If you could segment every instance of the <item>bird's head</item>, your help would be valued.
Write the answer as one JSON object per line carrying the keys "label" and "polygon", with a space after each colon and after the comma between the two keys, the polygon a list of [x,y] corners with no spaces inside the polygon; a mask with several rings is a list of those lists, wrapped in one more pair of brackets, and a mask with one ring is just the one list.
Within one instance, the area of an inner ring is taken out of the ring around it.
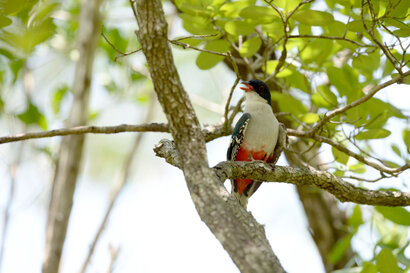
{"label": "bird's head", "polygon": [[241,89],[248,93],[249,92],[255,93],[265,100],[270,106],[271,104],[271,95],[269,89],[266,84],[262,81],[254,79],[251,79],[253,80],[242,82],[243,85],[245,85],[239,88]]}

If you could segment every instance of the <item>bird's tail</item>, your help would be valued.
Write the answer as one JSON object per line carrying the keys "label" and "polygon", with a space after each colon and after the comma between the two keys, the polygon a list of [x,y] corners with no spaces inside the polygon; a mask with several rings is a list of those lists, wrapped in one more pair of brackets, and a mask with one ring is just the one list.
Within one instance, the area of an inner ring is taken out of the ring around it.
{"label": "bird's tail", "polygon": [[[239,201],[240,205],[246,209],[248,201],[248,200],[253,194],[259,188],[262,183],[263,182],[249,180],[251,181],[244,181],[249,179],[236,179],[231,181],[232,183],[232,188],[231,193],[235,198],[235,199]],[[247,184],[245,188],[240,185],[243,183],[245,182]]]}

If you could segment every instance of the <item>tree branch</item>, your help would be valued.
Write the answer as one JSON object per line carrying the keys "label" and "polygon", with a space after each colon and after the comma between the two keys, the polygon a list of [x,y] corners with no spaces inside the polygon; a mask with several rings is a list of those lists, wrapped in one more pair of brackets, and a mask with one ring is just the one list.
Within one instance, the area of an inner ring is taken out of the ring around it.
{"label": "tree branch", "polygon": [[44,138],[52,137],[56,136],[77,135],[81,135],[89,133],[96,134],[112,134],[126,132],[169,132],[168,125],[163,123],[149,123],[145,124],[135,125],[124,124],[113,126],[78,126],[70,128],[55,129],[47,131],[39,132],[35,132],[20,134],[12,136],[8,136],[0,137],[0,144],[8,143],[13,142],[31,139]]}
{"label": "tree branch", "polygon": [[221,179],[238,178],[247,178],[260,181],[275,182],[283,182],[298,185],[310,185],[327,191],[332,194],[342,202],[352,202],[360,204],[384,206],[406,206],[410,205],[410,192],[372,190],[357,187],[330,173],[325,171],[321,171],[311,168],[291,167],[277,166],[260,161],[248,162],[238,162],[226,161],[218,164],[214,168]]}
{"label": "tree branch", "polygon": [[[223,183],[226,179],[239,178],[245,178],[268,182],[281,182],[293,184],[300,186],[310,185],[327,191],[332,194],[342,202],[352,202],[360,204],[372,205],[395,206],[405,206],[410,205],[410,193],[397,191],[388,191],[370,190],[357,187],[330,173],[325,171],[320,171],[312,168],[292,167],[277,166],[262,161],[242,162],[225,161],[218,164],[213,168],[219,178]],[[157,156],[162,157],[169,163],[179,168],[181,167],[181,162],[178,154],[172,141],[163,139],[154,149]]]}
{"label": "tree branch", "polygon": [[323,39],[338,40],[342,40],[356,45],[362,47],[377,47],[376,45],[370,44],[363,44],[353,40],[349,39],[345,37],[334,36],[318,35],[299,34],[297,35],[289,35],[288,37],[289,39],[294,38],[304,38]]}
{"label": "tree branch", "polygon": [[359,99],[351,103],[327,113],[321,121],[314,126],[310,131],[306,131],[304,134],[308,135],[312,135],[316,133],[319,129],[323,127],[324,124],[337,115],[338,115],[345,112],[350,109],[359,105],[367,101],[371,98],[379,91],[393,84],[401,82],[403,79],[410,75],[410,70],[392,79],[374,87],[369,91],[368,91],[366,95]]}
{"label": "tree branch", "polygon": [[[58,273],[69,220],[73,203],[73,198],[81,162],[85,135],[79,136],[68,136],[63,139],[60,148],[53,184],[46,230],[46,237],[45,254],[42,269],[42,273]],[[88,106],[92,76],[92,71],[94,60],[95,52],[97,45],[101,20],[100,7],[101,9],[101,0],[94,1],[82,1],[79,21],[78,38],[77,40],[80,57],[76,64],[73,86],[73,94],[74,98],[69,116],[67,121],[69,126],[76,126],[86,123],[88,115]]]}
{"label": "tree branch", "polygon": [[[182,169],[193,201],[200,217],[207,225],[229,254],[241,272],[285,272],[273,252],[265,235],[263,227],[256,222],[254,218],[242,208],[230,196],[208,165],[205,144],[205,138],[201,132],[199,123],[187,94],[183,88],[175,66],[167,35],[168,26],[164,16],[161,0],[141,0],[136,1],[139,30],[137,34],[145,55],[158,99],[169,122],[170,131],[175,141],[175,145],[179,155]],[[134,8],[132,0],[129,2]]]}

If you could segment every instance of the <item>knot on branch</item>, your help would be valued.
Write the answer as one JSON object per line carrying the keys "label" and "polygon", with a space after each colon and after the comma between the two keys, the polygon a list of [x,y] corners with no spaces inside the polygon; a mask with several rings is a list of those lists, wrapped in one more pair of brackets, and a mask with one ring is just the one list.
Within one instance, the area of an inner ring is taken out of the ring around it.
{"label": "knot on branch", "polygon": [[174,141],[173,141],[166,139],[162,139],[153,149],[156,155],[156,156],[164,158],[168,163],[179,168],[181,168],[182,165],[180,161],[180,157],[175,145]]}

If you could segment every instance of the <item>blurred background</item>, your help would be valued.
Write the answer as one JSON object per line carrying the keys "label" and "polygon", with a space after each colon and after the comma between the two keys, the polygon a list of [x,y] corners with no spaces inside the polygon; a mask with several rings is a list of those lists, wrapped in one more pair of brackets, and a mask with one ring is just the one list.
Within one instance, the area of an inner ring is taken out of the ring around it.
{"label": "blurred background", "polygon": [[[239,272],[230,257],[199,217],[192,202],[181,171],[154,155],[153,148],[162,138],[172,138],[167,133],[143,133],[131,160],[130,170],[87,268],[86,272],[203,272]],[[79,54],[75,41],[79,26],[80,3],[76,1],[2,1],[3,11],[9,9],[9,13],[0,16],[0,71],[1,95],[0,135],[4,136],[36,131],[64,128],[73,100],[72,89],[75,67]],[[61,137],[55,137],[0,144],[0,272],[40,272],[45,251],[47,217],[53,178]],[[109,206],[114,186],[124,174],[123,170],[138,133],[122,133],[109,135],[86,135],[82,161],[59,272],[81,272],[91,244]],[[89,105],[88,124],[102,126],[151,122],[167,122],[156,99],[142,52],[119,57],[117,53],[100,34],[95,56]],[[291,184],[265,183],[250,200],[248,209],[264,227],[273,249],[287,272],[326,272],[319,252],[311,235],[312,231],[295,187]],[[381,248],[390,247],[401,272],[409,272],[408,226],[393,222],[371,207],[339,202],[337,206],[348,216],[347,231],[356,226],[355,231],[335,247],[332,255],[335,261],[351,247],[354,254],[346,267],[360,266],[354,270],[342,272],[378,272],[363,271],[367,264],[374,263]],[[196,62],[199,52],[173,46],[175,62],[182,81],[193,103],[201,124],[214,124],[220,122],[223,116],[225,104],[237,75],[221,61],[211,69],[200,69]],[[394,160],[399,160],[391,144],[397,147],[403,158],[409,159],[402,137],[402,129],[409,126],[409,85],[392,85],[375,96],[402,111],[404,118],[392,117],[383,127],[391,132],[388,139],[374,139],[366,148],[375,154]],[[127,0],[103,1],[103,33],[123,53],[140,48],[134,33],[138,26]],[[192,35],[185,29],[174,2],[163,1],[170,29],[170,38]],[[221,137],[207,144],[210,167],[225,160],[229,137]],[[375,183],[365,183],[366,189],[393,188],[409,192],[410,175],[408,171],[398,177]],[[334,162],[334,153],[330,147],[322,146],[319,150],[323,162]],[[365,167],[355,174],[369,178],[377,176],[379,172]],[[318,1],[311,7],[318,10],[329,9],[331,1]],[[243,93],[239,88],[234,91],[231,105],[236,105]],[[375,67],[373,73],[380,79],[385,79],[382,68]],[[346,19],[340,10],[334,9],[333,16]],[[277,165],[288,165],[283,155]],[[318,86],[324,75],[314,79]],[[298,97],[304,102],[306,93]],[[13,22],[7,24],[7,17]]]}

